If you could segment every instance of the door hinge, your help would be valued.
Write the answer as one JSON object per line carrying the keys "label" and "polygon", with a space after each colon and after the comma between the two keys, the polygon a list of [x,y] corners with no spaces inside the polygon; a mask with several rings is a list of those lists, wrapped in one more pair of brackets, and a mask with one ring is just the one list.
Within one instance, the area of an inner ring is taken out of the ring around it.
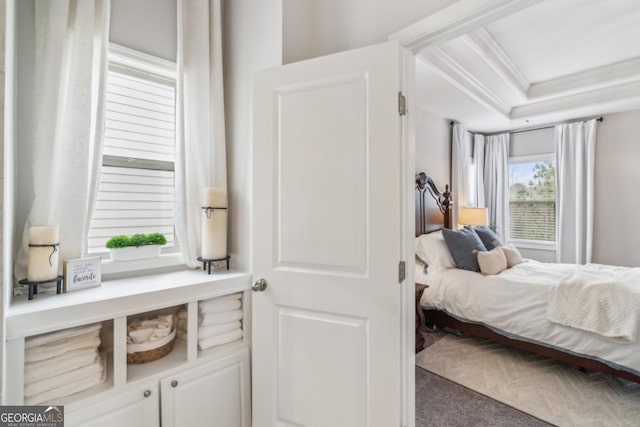
{"label": "door hinge", "polygon": [[407,113],[406,97],[401,93],[403,92],[398,92],[398,107],[399,115],[402,116],[406,115]]}
{"label": "door hinge", "polygon": [[401,283],[405,280],[406,276],[406,265],[405,261],[400,261],[399,264],[399,283]]}

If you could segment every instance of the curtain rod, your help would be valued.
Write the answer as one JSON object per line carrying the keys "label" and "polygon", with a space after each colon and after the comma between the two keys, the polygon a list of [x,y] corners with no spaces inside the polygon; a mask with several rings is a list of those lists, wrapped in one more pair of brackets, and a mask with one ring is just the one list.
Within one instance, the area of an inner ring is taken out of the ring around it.
{"label": "curtain rod", "polygon": [[[604,118],[601,116],[589,118],[556,123],[556,124],[549,125],[533,128],[529,128],[520,130],[516,130],[505,132],[495,132],[483,134],[483,133],[472,131],[468,131],[469,133],[474,134],[480,134],[486,136],[499,135],[497,134],[507,133],[512,134],[528,132],[533,131],[553,128],[557,125],[563,124],[567,124],[585,121],[593,119],[597,120],[599,122],[603,122]],[[452,121],[448,125],[453,126],[456,122]]]}

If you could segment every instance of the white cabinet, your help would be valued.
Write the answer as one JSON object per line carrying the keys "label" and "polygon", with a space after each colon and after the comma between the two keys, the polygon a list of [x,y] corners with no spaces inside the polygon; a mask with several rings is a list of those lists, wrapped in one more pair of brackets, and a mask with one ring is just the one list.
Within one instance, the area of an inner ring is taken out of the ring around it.
{"label": "white cabinet", "polygon": [[159,381],[128,386],[124,392],[111,393],[105,398],[76,410],[68,411],[65,415],[65,425],[72,427],[186,427],[190,426],[243,427],[250,427],[250,399],[249,350],[246,346],[242,350],[222,358],[200,364],[168,376]]}
{"label": "white cabinet", "polygon": [[[98,322],[102,323],[100,349],[106,359],[106,380],[103,384],[49,403],[65,406],[65,426],[116,427],[200,426],[250,427],[250,370],[249,363],[250,335],[250,274],[233,272],[211,275],[190,271],[104,282],[101,287],[60,295],[38,295],[32,302],[25,299],[12,301],[5,319],[7,330],[7,366],[12,369],[5,369],[6,388],[2,404],[24,404],[25,376],[25,340],[33,336]],[[144,318],[159,314],[175,313],[186,307],[188,331],[182,339],[176,338],[172,351],[162,358],[142,364],[127,364],[127,321],[140,316]],[[198,305],[200,301],[241,292],[243,338],[202,350],[198,346]]]}
{"label": "white cabinet", "polygon": [[160,400],[158,383],[156,382],[131,387],[126,390],[111,394],[106,398],[75,411],[65,411],[65,426],[74,427],[158,427],[160,423]]}
{"label": "white cabinet", "polygon": [[162,427],[206,426],[227,427],[250,427],[250,401],[249,356],[247,348],[243,352],[193,368],[166,378],[161,381],[161,401]]}

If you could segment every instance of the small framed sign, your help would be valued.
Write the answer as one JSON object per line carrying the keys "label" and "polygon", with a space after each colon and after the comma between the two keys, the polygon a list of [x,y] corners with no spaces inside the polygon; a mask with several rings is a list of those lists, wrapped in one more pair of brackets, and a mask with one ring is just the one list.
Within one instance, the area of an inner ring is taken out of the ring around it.
{"label": "small framed sign", "polygon": [[63,265],[64,277],[64,292],[69,292],[99,286],[101,285],[101,257],[96,257],[94,258],[85,258],[69,260],[65,260]]}

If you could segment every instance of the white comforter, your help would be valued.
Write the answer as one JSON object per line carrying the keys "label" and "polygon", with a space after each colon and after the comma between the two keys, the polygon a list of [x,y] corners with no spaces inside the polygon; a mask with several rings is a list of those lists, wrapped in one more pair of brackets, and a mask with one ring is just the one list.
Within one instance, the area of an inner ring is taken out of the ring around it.
{"label": "white comforter", "polygon": [[484,324],[506,335],[566,350],[575,354],[589,356],[607,362],[611,362],[619,368],[630,370],[637,374],[640,370],[640,344],[639,340],[624,344],[612,342],[611,340],[593,333],[550,322],[547,318],[547,308],[551,291],[557,283],[578,269],[576,265],[540,263],[532,260],[518,265],[495,276],[484,276],[478,273],[457,269],[428,271],[428,286],[421,300],[423,307],[440,309],[460,319]]}

